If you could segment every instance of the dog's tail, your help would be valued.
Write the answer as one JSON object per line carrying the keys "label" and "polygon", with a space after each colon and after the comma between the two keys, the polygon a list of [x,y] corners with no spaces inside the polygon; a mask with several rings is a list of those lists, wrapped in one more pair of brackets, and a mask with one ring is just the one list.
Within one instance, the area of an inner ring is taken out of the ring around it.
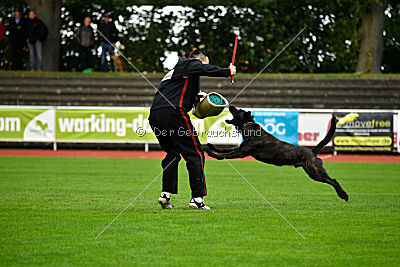
{"label": "dog's tail", "polygon": [[325,137],[317,146],[313,148],[312,152],[316,155],[317,155],[322,148],[329,143],[332,138],[334,134],[335,133],[337,120],[336,117],[332,116],[332,118],[330,128],[326,136]]}

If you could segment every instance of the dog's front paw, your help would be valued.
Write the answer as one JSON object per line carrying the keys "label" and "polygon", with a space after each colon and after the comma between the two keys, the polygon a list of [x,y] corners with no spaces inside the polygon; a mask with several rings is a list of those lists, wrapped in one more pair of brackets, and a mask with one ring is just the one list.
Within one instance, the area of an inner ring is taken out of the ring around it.
{"label": "dog's front paw", "polygon": [[207,147],[211,150],[215,150],[215,146],[213,144],[209,143],[207,143]]}
{"label": "dog's front paw", "polygon": [[216,154],[209,149],[206,149],[205,152],[210,156],[215,158],[217,155],[218,154]]}
{"label": "dog's front paw", "polygon": [[209,150],[206,150],[206,152],[209,156],[214,158],[218,160],[224,159],[223,158],[223,157]]}

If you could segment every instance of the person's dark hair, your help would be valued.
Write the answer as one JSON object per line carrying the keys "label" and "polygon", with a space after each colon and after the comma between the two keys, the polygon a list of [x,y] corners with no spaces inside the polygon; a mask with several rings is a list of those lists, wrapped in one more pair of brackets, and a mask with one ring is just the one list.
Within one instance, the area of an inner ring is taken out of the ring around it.
{"label": "person's dark hair", "polygon": [[200,58],[202,60],[209,56],[208,55],[205,51],[199,49],[195,49],[197,50],[193,50],[189,55],[189,58]]}

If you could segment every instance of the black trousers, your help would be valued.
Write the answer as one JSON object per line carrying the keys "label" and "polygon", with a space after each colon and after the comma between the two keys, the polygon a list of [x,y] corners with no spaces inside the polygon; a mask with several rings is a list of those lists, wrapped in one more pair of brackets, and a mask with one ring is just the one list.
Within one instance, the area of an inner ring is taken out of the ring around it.
{"label": "black trousers", "polygon": [[11,60],[12,64],[11,69],[14,70],[23,70],[23,58],[25,53],[23,50],[24,43],[15,43],[17,44],[12,44],[11,51]]}
{"label": "black trousers", "polygon": [[185,159],[187,168],[189,175],[190,185],[192,193],[192,197],[201,197],[207,195],[206,185],[204,171],[205,157],[199,140],[187,113],[179,108],[168,107],[150,111],[149,123],[163,150],[167,153],[166,157],[162,160],[163,176],[162,183],[162,191],[174,194],[178,194],[178,167],[181,156]]}
{"label": "black trousers", "polygon": [[91,67],[90,65],[91,51],[91,47],[89,47],[79,46],[79,49],[78,49],[80,57],[80,69],[83,70],[87,69],[87,68]]}

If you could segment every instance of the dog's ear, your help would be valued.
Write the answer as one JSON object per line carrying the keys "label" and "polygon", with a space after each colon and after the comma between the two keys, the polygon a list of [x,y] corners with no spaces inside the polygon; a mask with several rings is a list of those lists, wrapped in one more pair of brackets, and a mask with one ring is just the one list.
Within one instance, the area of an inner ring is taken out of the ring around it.
{"label": "dog's ear", "polygon": [[232,120],[225,120],[226,123],[230,124],[234,124],[232,122],[234,121]]}
{"label": "dog's ear", "polygon": [[229,110],[231,113],[237,111],[237,108],[235,106],[231,105],[229,106]]}
{"label": "dog's ear", "polygon": [[247,111],[246,113],[246,117],[251,120],[254,120],[254,116],[252,115],[250,111]]}

